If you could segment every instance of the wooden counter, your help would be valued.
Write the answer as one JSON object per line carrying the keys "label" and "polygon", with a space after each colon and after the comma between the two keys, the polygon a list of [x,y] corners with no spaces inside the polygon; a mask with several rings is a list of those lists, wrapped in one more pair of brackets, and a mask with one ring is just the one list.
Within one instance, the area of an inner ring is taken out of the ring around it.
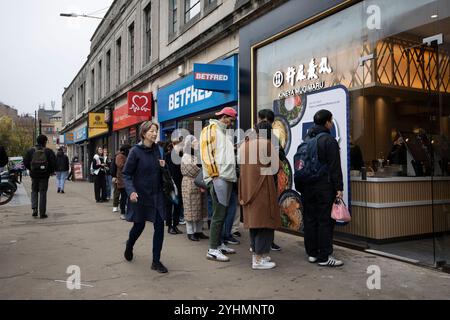
{"label": "wooden counter", "polygon": [[369,177],[365,180],[351,177],[351,190],[352,222],[346,226],[337,227],[336,231],[378,240],[382,240],[427,234],[431,234],[433,230],[433,214],[432,210],[434,207],[434,232],[450,231],[450,177],[407,177],[373,178]]}

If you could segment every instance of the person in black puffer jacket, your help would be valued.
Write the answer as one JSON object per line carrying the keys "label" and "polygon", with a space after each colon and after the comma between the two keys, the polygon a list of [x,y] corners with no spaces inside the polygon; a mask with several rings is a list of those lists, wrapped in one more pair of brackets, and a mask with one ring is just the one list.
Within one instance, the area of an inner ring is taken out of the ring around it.
{"label": "person in black puffer jacket", "polygon": [[68,156],[64,154],[64,150],[61,146],[61,148],[59,148],[56,157],[56,167],[55,169],[57,181],[57,192],[60,193],[65,193],[64,188],[65,182],[68,176],[69,170],[69,161]]}

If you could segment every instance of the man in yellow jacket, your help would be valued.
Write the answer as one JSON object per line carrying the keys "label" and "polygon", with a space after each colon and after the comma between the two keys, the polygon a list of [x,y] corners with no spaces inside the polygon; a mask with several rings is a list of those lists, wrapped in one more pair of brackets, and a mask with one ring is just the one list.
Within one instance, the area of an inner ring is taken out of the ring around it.
{"label": "man in yellow jacket", "polygon": [[200,146],[203,175],[204,181],[208,188],[212,198],[213,206],[213,212],[210,233],[210,242],[206,258],[210,260],[225,262],[230,260],[225,254],[236,253],[233,249],[229,248],[222,243],[220,238],[223,225],[232,190],[233,183],[237,181],[236,170],[236,165],[233,141],[233,134],[231,130],[226,130],[232,128],[237,116],[237,111],[230,107],[225,107],[220,112],[216,113],[217,119],[211,119],[209,125],[202,129],[200,140]]}

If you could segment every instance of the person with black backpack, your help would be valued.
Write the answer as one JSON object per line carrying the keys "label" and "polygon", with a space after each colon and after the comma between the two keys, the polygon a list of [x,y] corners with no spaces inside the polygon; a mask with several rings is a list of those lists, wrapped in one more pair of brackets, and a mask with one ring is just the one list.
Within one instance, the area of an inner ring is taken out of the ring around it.
{"label": "person with black backpack", "polygon": [[37,138],[37,143],[36,147],[29,149],[24,157],[24,165],[29,170],[32,181],[31,204],[33,213],[32,214],[33,217],[38,217],[38,207],[39,209],[39,214],[41,219],[47,218],[46,210],[47,194],[49,177],[54,174],[56,165],[56,157],[53,151],[45,147],[46,146],[48,139],[45,135],[39,135]]}
{"label": "person with black backpack", "polygon": [[338,143],[331,135],[331,130],[333,126],[333,114],[327,110],[320,110],[314,116],[314,126],[309,129],[304,141],[298,148],[294,158],[294,164],[295,172],[294,176],[295,188],[301,193],[304,210],[304,242],[309,263],[316,263],[320,266],[336,267],[342,266],[343,262],[333,257],[333,234],[335,222],[331,217],[332,206],[335,200],[343,197],[343,179],[341,167],[340,150]]}

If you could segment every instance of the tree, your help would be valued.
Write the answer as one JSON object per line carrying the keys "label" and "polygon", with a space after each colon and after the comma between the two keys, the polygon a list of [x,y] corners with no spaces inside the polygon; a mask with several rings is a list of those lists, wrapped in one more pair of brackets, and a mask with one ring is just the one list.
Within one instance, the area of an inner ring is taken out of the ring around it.
{"label": "tree", "polygon": [[6,116],[0,117],[0,143],[5,147],[7,152],[9,156],[23,156],[29,147],[30,148],[33,144],[33,128],[21,127],[17,126],[10,117]]}

